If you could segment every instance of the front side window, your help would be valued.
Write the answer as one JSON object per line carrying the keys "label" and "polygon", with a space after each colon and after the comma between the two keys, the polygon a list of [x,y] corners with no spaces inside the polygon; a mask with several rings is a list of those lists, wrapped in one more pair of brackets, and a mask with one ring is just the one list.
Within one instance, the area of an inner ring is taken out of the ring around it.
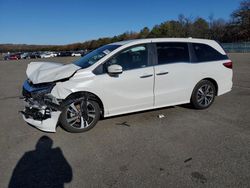
{"label": "front side window", "polygon": [[124,50],[113,57],[108,61],[106,67],[113,64],[116,64],[121,65],[124,71],[134,69],[146,67],[148,64],[148,51],[146,45],[141,45],[137,46],[131,47],[125,50]]}
{"label": "front side window", "polygon": [[165,43],[157,43],[156,45],[157,49],[158,63],[159,65],[164,64],[180,62],[188,62],[190,61],[189,56],[188,44],[187,43],[177,42],[169,42]]}
{"label": "front side window", "polygon": [[220,53],[216,50],[210,46],[205,44],[195,43],[193,43],[193,46],[194,52],[197,58],[197,61],[200,62],[212,61],[221,60],[227,59],[227,56]]}
{"label": "front side window", "polygon": [[80,59],[73,63],[76,65],[81,67],[82,68],[86,68],[94,64],[101,59],[107,55],[111,52],[121,46],[119,45],[105,45],[91,52],[84,56]]}

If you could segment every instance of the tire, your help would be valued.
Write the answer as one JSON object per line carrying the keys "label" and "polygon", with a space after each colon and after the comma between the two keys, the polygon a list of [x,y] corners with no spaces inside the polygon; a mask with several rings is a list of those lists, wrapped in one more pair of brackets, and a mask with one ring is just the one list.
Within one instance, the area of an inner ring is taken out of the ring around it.
{"label": "tire", "polygon": [[205,109],[212,105],[212,104],[214,101],[216,94],[216,90],[215,86],[211,81],[207,80],[202,80],[196,85],[193,91],[191,98],[191,102],[192,106],[196,109]]}
{"label": "tire", "polygon": [[87,120],[83,118],[82,111],[83,111],[81,105],[84,104],[84,99],[75,99],[77,100],[73,100],[69,105],[68,104],[62,112],[59,120],[61,124],[62,128],[63,128],[67,131],[73,133],[78,133],[87,131],[93,128],[97,123],[100,118],[100,108],[98,103],[92,100],[87,100],[87,110],[88,112],[86,114],[88,119]]}

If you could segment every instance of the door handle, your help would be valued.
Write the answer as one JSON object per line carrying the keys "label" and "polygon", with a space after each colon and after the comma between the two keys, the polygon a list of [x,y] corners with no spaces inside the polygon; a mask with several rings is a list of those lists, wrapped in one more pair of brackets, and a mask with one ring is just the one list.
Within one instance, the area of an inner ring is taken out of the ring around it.
{"label": "door handle", "polygon": [[149,75],[143,75],[139,77],[141,78],[147,78],[153,76],[153,74],[147,74]]}
{"label": "door handle", "polygon": [[162,72],[155,74],[159,76],[161,75],[165,75],[169,73],[170,72]]}

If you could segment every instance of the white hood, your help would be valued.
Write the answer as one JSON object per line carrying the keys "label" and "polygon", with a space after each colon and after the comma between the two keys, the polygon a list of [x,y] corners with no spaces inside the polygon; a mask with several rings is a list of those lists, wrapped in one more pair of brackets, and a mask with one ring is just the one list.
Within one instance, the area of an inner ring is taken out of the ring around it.
{"label": "white hood", "polygon": [[50,82],[62,79],[67,78],[73,75],[80,67],[76,65],[72,64],[70,64],[64,65],[60,63],[46,62],[31,62],[28,66],[26,72],[28,78],[35,84],[41,83]]}

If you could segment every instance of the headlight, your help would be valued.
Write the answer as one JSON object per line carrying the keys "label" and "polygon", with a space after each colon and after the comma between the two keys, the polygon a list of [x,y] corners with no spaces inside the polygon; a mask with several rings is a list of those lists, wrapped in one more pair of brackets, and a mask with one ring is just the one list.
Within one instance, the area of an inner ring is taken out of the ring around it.
{"label": "headlight", "polygon": [[33,83],[29,80],[26,80],[23,85],[23,95],[28,97],[29,96],[33,97],[34,98],[42,96],[45,94],[50,93],[53,88],[55,85],[55,83],[47,83],[35,84],[31,84]]}

